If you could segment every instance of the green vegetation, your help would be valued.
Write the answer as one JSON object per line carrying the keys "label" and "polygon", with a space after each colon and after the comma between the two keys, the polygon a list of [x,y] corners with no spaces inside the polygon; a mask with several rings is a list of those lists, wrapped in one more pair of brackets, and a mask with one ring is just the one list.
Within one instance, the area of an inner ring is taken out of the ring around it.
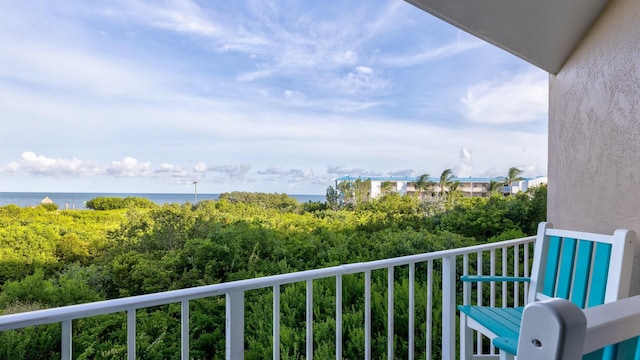
{"label": "green vegetation", "polygon": [[96,210],[111,210],[131,208],[151,208],[157,205],[151,201],[145,198],[133,197],[127,197],[123,198],[115,197],[98,197],[91,200],[87,201],[86,208]]}
{"label": "green vegetation", "polygon": [[[0,207],[0,314],[4,314],[218,283],[282,273],[454,248],[534,233],[538,222],[546,218],[546,187],[510,197],[457,198],[443,207],[391,192],[379,199],[364,201],[363,185],[358,183],[349,193],[353,195],[349,204],[338,210],[338,202],[300,204],[283,194],[230,193],[221,195],[219,200],[187,204],[150,205],[143,199],[118,200],[100,197],[89,202],[94,210],[48,210],[43,207],[23,208],[12,205]],[[126,352],[126,314],[113,314],[74,321],[74,359],[123,359]],[[179,359],[180,305],[172,305],[137,311],[137,354],[140,359]],[[191,301],[190,327],[191,359],[224,358],[224,296]],[[59,359],[61,326],[55,324],[0,333],[0,359]],[[283,286],[281,294],[282,359],[299,359],[304,357],[305,284]],[[247,292],[246,301],[246,359],[260,359],[271,355],[271,289]],[[357,274],[343,277],[344,329],[344,358],[363,358],[363,275]],[[316,359],[334,358],[335,280],[314,281],[314,338],[324,340],[314,345]],[[396,357],[406,358],[407,293],[409,285],[403,269],[397,269],[395,290]],[[386,309],[386,271],[372,273],[372,307]],[[373,321],[373,354],[382,354],[386,345],[385,314],[375,313]],[[416,271],[416,313],[424,312],[426,290],[423,271]],[[424,333],[416,332],[416,349],[425,349]],[[422,316],[416,316],[416,327],[423,327]]]}

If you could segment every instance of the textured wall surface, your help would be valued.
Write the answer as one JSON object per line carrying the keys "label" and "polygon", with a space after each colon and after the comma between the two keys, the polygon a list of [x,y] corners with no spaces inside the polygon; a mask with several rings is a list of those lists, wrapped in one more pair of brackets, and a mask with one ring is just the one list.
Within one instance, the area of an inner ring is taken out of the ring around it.
{"label": "textured wall surface", "polygon": [[620,226],[631,227],[640,233],[640,0],[613,0],[580,45],[557,75],[550,78],[549,151],[549,218],[556,226],[609,232]]}
{"label": "textured wall surface", "polygon": [[[556,227],[609,233],[620,227],[634,229],[640,236],[640,0],[612,0],[582,42],[557,75],[550,77],[549,132],[549,189],[548,218]],[[640,277],[634,275],[634,293],[640,293]],[[634,274],[640,275],[640,262],[637,257]]]}

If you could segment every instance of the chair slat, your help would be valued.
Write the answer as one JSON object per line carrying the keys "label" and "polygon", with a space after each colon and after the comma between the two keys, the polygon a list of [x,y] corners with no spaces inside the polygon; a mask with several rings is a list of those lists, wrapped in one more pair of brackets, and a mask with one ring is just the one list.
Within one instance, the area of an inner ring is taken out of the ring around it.
{"label": "chair slat", "polygon": [[596,245],[591,286],[588,302],[588,307],[604,304],[607,281],[611,250],[611,244],[597,243]]}
{"label": "chair slat", "polygon": [[640,359],[640,342],[638,337],[634,337],[636,338],[629,339],[623,342],[617,344],[617,359],[632,359],[636,360]]}
{"label": "chair slat", "polygon": [[581,308],[585,308],[591,268],[593,242],[584,240],[579,240],[578,251],[576,259],[576,264],[573,288],[571,296],[571,301]]}
{"label": "chair slat", "polygon": [[541,269],[544,273],[543,294],[551,297],[555,296],[556,281],[556,277],[560,259],[560,255],[561,239],[555,236],[551,236],[549,240],[549,245],[547,259],[546,269]]}
{"label": "chair slat", "polygon": [[585,355],[583,355],[582,360],[603,360],[604,349],[600,349]]}
{"label": "chair slat", "polygon": [[571,289],[572,278],[573,276],[576,246],[577,240],[569,238],[564,238],[562,249],[560,265],[558,276],[558,281],[557,285],[556,296],[568,300]]}

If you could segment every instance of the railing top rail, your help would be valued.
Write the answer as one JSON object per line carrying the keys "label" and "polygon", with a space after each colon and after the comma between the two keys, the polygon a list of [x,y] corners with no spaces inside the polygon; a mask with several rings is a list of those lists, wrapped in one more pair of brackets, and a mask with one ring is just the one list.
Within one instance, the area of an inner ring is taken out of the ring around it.
{"label": "railing top rail", "polygon": [[207,297],[222,295],[234,291],[244,291],[336,276],[411,264],[482,251],[513,246],[528,243],[535,240],[535,236],[521,238],[505,241],[434,252],[360,263],[347,264],[326,268],[303,271],[286,274],[282,274],[190,288],[102,301],[41,310],[0,316],[0,331],[50,323],[54,323],[86,317],[133,310]]}

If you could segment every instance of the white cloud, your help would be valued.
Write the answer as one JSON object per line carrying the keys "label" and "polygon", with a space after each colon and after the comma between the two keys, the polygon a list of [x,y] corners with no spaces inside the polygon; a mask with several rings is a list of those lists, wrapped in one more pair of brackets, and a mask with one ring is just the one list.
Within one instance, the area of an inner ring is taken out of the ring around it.
{"label": "white cloud", "polygon": [[248,73],[241,74],[238,78],[239,81],[245,82],[249,82],[264,78],[266,78],[272,75],[274,71],[272,70],[263,70],[261,71],[256,71]]}
{"label": "white cloud", "polygon": [[474,85],[467,89],[465,96],[461,99],[467,119],[475,123],[492,124],[505,124],[538,121],[546,117],[548,110],[548,79],[546,73],[539,71],[501,77],[500,79],[485,81]]}
{"label": "white cloud", "polygon": [[375,171],[366,170],[362,168],[348,168],[344,166],[340,165],[329,165],[326,170],[328,174],[334,174],[338,176],[379,176],[383,175],[383,173]]}
{"label": "white cloud", "polygon": [[464,161],[465,162],[471,162],[472,158],[472,151],[473,150],[462,147],[461,146],[460,153],[460,159]]}
{"label": "white cloud", "polygon": [[[24,151],[21,156],[21,163],[20,168],[23,169],[32,174],[41,175],[50,175],[55,176],[70,175],[84,172],[86,169],[85,164],[80,160],[76,158],[71,159],[53,158],[49,158],[43,155],[38,155],[30,151]],[[15,162],[13,168],[17,169]]]}
{"label": "white cloud", "polygon": [[209,167],[209,171],[222,174],[231,179],[244,179],[249,172],[252,166],[243,164],[244,165],[231,165],[213,166]]}
{"label": "white cloud", "polygon": [[283,175],[287,173],[287,171],[281,168],[275,167],[269,167],[262,171],[258,171],[258,174],[269,175]]}
{"label": "white cloud", "polygon": [[345,166],[339,165],[329,165],[326,170],[328,174],[334,174],[338,176],[343,176],[353,174],[357,174],[361,173],[365,171],[364,169],[352,168],[346,168]]}
{"label": "white cloud", "polygon": [[412,169],[401,169],[403,170],[390,171],[389,174],[391,176],[411,176],[414,174],[414,170]]}
{"label": "white cloud", "polygon": [[13,173],[18,172],[21,168],[20,164],[14,161],[8,163],[5,165],[0,165],[0,173]]}
{"label": "white cloud", "polygon": [[437,47],[427,47],[417,50],[412,50],[412,52],[399,55],[395,54],[385,54],[380,57],[379,63],[387,66],[400,67],[405,67],[416,66],[444,59],[450,58],[481,47],[486,45],[486,43],[469,35],[460,38],[451,43],[447,43]]}
{"label": "white cloud", "polygon": [[219,33],[220,29],[210,20],[205,17],[203,9],[193,2],[188,0],[172,0],[164,2],[123,1],[117,11],[113,8],[105,12],[108,16],[118,16],[147,23],[157,27],[178,32],[190,33],[202,36],[212,36]]}
{"label": "white cloud", "polygon": [[123,160],[113,161],[105,167],[103,173],[109,175],[119,177],[136,177],[141,176],[145,177],[150,175],[150,162],[140,162],[136,159],[132,157],[125,157]]}
{"label": "white cloud", "polygon": [[349,62],[352,60],[356,60],[357,58],[357,52],[349,50],[348,50],[343,53],[342,54],[342,58],[348,62]]}
{"label": "white cloud", "polygon": [[523,161],[513,163],[500,167],[492,167],[484,169],[483,171],[473,176],[486,177],[505,177],[508,173],[509,167],[515,167],[523,171],[521,176],[526,177],[545,176],[547,172],[546,164],[542,162],[537,160],[523,159]]}
{"label": "white cloud", "polygon": [[280,184],[290,190],[295,191],[302,186],[313,184],[324,186],[333,182],[333,177],[323,174],[317,175],[310,169],[305,170],[301,169],[286,169],[279,167],[272,166],[257,172],[258,181],[265,183],[269,183]]}
{"label": "white cloud", "polygon": [[180,178],[189,178],[194,177],[189,172],[179,166],[176,166],[171,164],[163,163],[159,169],[155,170],[155,173],[163,177]]}
{"label": "white cloud", "polygon": [[468,177],[472,176],[473,172],[472,157],[472,150],[461,146],[459,157],[461,162],[452,169],[453,173],[458,177]]}
{"label": "white cloud", "polygon": [[285,90],[283,93],[284,98],[294,101],[301,101],[305,99],[306,98],[304,94],[304,93],[298,91],[292,90]]}
{"label": "white cloud", "polygon": [[343,100],[336,102],[333,108],[336,112],[341,113],[350,113],[357,112],[385,105],[385,103],[372,101],[352,101]]}
{"label": "white cloud", "polygon": [[369,94],[377,92],[385,88],[388,82],[378,75],[377,75],[373,68],[365,66],[357,66],[349,72],[342,78],[335,81],[333,85],[339,92],[350,95]]}
{"label": "white cloud", "polygon": [[200,162],[196,164],[193,169],[195,173],[204,173],[208,171],[208,167],[205,163],[201,162]]}
{"label": "white cloud", "polygon": [[263,171],[259,171],[258,174],[265,175],[280,175],[289,177],[302,178],[302,177],[307,178],[313,176],[313,171],[307,170],[307,171],[299,169],[287,169],[287,170],[277,167],[269,167]]}
{"label": "white cloud", "polygon": [[[12,80],[17,80],[20,85],[28,84],[35,85],[35,89],[42,91],[55,88],[57,93],[80,93],[84,96],[88,93],[102,98],[113,97],[148,98],[144,94],[158,88],[157,76],[149,69],[149,65],[140,65],[130,61],[115,57],[104,56],[87,50],[83,45],[51,42],[47,39],[30,39],[24,42],[16,38],[1,38],[6,54],[0,58],[0,75]],[[165,75],[160,78],[167,79],[171,76]]]}
{"label": "white cloud", "polygon": [[373,73],[373,69],[369,67],[365,66],[357,66],[354,70],[355,73],[365,75],[372,75]]}

